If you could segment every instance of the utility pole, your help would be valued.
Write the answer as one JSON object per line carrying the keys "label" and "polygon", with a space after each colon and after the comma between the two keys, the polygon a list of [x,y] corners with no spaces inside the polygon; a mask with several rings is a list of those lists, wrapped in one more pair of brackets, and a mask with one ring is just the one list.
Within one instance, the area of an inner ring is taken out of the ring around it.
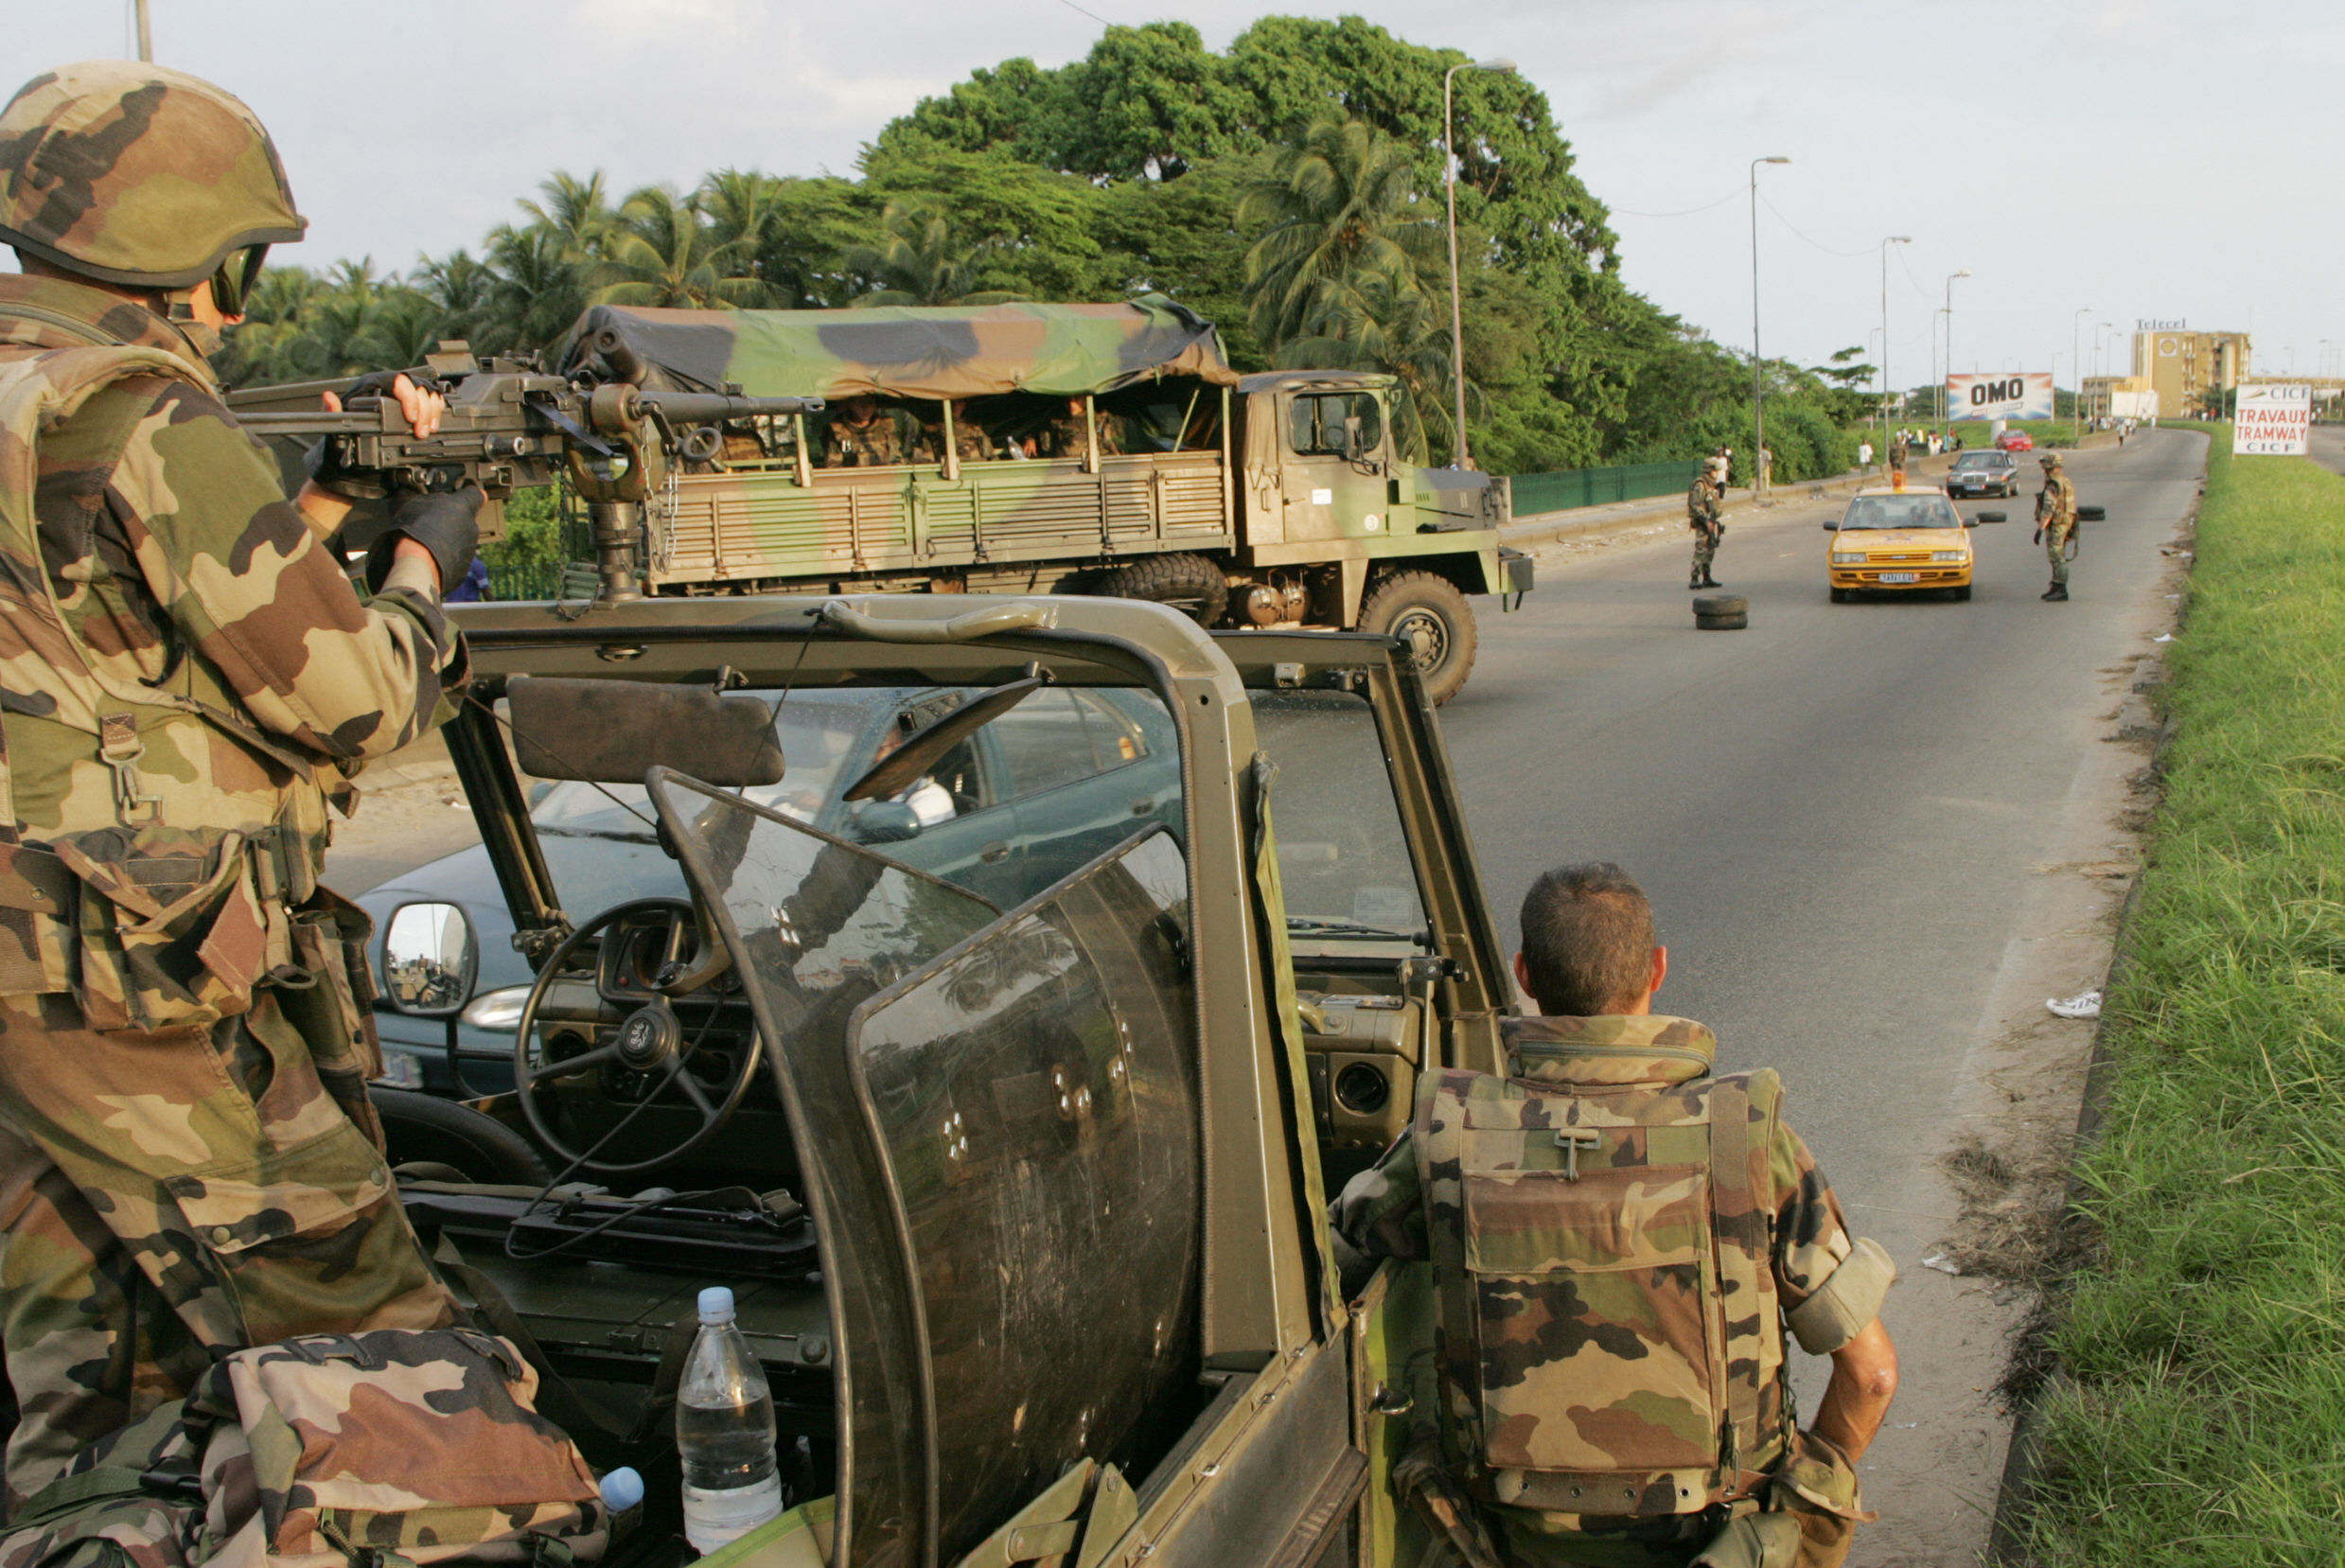
{"label": "utility pole", "polygon": [[[1951,319],[1951,282],[1959,278],[1966,278],[1971,275],[1968,270],[1960,270],[1948,275],[1946,286],[1946,380],[1949,381],[1954,373],[1952,367]],[[1946,382],[1941,382],[1941,437],[1943,441],[1950,436],[1950,409],[1945,388]]]}
{"label": "utility pole", "polygon": [[1879,380],[1881,388],[1881,425],[1884,448],[1886,447],[1890,414],[1889,400],[1889,331],[1886,262],[1887,247],[1893,243],[1911,243],[1911,237],[1894,236],[1883,238],[1880,247],[1880,301],[1881,361]]}
{"label": "utility pole", "polygon": [[1463,364],[1462,314],[1455,202],[1458,163],[1455,153],[1453,94],[1455,77],[1460,69],[1509,74],[1516,70],[1515,62],[1501,58],[1452,66],[1444,73],[1444,138],[1448,254],[1452,302],[1455,443],[1454,466],[1461,469],[1472,467],[1468,447]]}
{"label": "utility pole", "polygon": [[1763,360],[1760,347],[1760,319],[1757,231],[1755,216],[1756,199],[1756,169],[1761,164],[1789,165],[1789,156],[1772,155],[1753,159],[1749,168],[1750,220],[1754,323],[1754,445],[1752,455],[1751,483],[1754,494],[1759,492],[1765,473],[1764,402],[1764,381]]}
{"label": "utility pole", "polygon": [[152,50],[150,8],[150,0],[134,0],[137,56],[142,62],[151,62],[153,58]]}
{"label": "utility pole", "polygon": [[2078,384],[2072,395],[2072,409],[2074,439],[2081,441],[2081,414],[2084,383],[2083,361],[2080,355],[2081,317],[2091,312],[2092,308],[2080,308],[2072,316],[2072,371]]}

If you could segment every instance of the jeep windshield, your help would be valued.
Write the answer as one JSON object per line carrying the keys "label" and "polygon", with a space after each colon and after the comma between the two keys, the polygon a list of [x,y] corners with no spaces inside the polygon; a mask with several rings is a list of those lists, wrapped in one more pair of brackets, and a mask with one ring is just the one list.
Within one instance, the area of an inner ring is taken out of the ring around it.
{"label": "jeep windshield", "polygon": [[1260,743],[1278,769],[1272,795],[1278,864],[1290,934],[1299,948],[1347,942],[1427,945],[1426,921],[1373,712],[1365,698],[1341,690],[1256,692],[1252,697]]}

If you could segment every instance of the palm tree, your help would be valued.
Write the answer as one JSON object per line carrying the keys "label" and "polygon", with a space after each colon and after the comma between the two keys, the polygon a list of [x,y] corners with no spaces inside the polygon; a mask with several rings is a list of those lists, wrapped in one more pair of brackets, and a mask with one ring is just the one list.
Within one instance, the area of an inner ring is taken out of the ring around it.
{"label": "palm tree", "polygon": [[1244,261],[1250,324],[1272,345],[1314,332],[1314,317],[1347,308],[1337,297],[1363,290],[1368,279],[1386,279],[1388,298],[1414,288],[1418,263],[1431,260],[1441,245],[1441,225],[1419,211],[1407,149],[1363,122],[1318,118],[1296,143],[1278,150],[1266,171],[1249,184],[1236,209],[1240,228],[1261,228]]}
{"label": "palm tree", "polygon": [[585,308],[586,296],[579,275],[580,264],[569,258],[569,240],[551,224],[533,223],[518,227],[506,223],[492,231],[485,246],[488,266],[494,274],[493,315],[519,344],[537,349],[550,348],[569,328]]}
{"label": "palm tree", "polygon": [[708,219],[712,237],[720,244],[738,244],[753,255],[776,211],[776,196],[782,185],[781,179],[757,171],[727,167],[707,175],[692,199],[698,211]]}
{"label": "palm tree", "polygon": [[441,337],[464,339],[480,354],[498,352],[511,344],[511,325],[497,311],[499,279],[494,271],[461,248],[443,258],[421,257],[415,272],[407,278],[407,285],[437,310],[441,319],[437,329]]}
{"label": "palm tree", "polygon": [[841,259],[849,272],[873,279],[877,287],[850,302],[852,306],[982,306],[1014,301],[1022,296],[1008,291],[970,291],[983,258],[984,246],[961,247],[944,217],[923,207],[890,202],[881,216],[881,244],[850,246]]}
{"label": "palm tree", "polygon": [[630,195],[621,210],[621,222],[605,240],[605,256],[587,268],[593,302],[660,308],[727,308],[756,303],[765,291],[759,280],[734,271],[735,262],[745,260],[749,245],[741,238],[717,241],[692,199],[666,185],[645,187]]}
{"label": "palm tree", "polygon": [[517,203],[535,224],[550,229],[559,238],[565,257],[574,263],[598,259],[622,217],[609,206],[604,173],[598,169],[583,182],[562,170],[554,173],[538,186],[545,199],[543,203],[523,200]]}

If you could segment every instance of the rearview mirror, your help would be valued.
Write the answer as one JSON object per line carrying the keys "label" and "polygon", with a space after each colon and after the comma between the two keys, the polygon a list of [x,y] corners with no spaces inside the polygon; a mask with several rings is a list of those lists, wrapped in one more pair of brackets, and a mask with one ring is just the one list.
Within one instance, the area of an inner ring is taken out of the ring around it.
{"label": "rearview mirror", "polygon": [[459,1012],[470,998],[478,968],[478,943],[464,909],[446,903],[413,903],[400,907],[392,915],[383,939],[381,963],[386,997],[401,1013],[442,1018]]}
{"label": "rearview mirror", "polygon": [[1047,683],[1042,677],[1029,677],[999,686],[922,729],[903,742],[841,793],[847,802],[883,800],[902,792],[929,771],[954,746]]}
{"label": "rearview mirror", "polygon": [[2007,521],[2007,513],[2001,511],[1984,511],[1976,514],[1974,522],[1998,523]]}
{"label": "rearview mirror", "polygon": [[665,766],[709,784],[732,788],[776,784],[785,776],[785,758],[773,731],[774,711],[765,699],[745,694],[723,694],[703,686],[675,686],[637,681],[516,677],[507,685],[518,766],[537,778],[640,784],[650,766]]}

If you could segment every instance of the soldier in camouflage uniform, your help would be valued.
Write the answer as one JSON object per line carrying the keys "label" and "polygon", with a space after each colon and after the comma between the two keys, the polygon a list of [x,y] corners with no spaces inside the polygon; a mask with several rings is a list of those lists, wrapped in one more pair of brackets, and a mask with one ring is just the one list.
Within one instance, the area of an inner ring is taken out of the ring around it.
{"label": "soldier in camouflage uniform", "polygon": [[[1701,1024],[1649,1011],[1667,966],[1643,891],[1614,865],[1549,872],[1526,897],[1516,973],[1545,1014],[1509,1025],[1510,1077],[1453,1070],[1427,1075],[1410,1132],[1345,1189],[1332,1208],[1338,1237],[1366,1256],[1431,1260],[1439,1307],[1440,1436],[1449,1485],[1473,1500],[1497,1555],[1509,1563],[1685,1564],[1706,1547],[1737,1544],[1768,1564],[1838,1564],[1860,1512],[1853,1463],[1877,1433],[1895,1383],[1895,1351],[1877,1315],[1895,1269],[1878,1244],[1850,1238],[1838,1203],[1802,1141],[1779,1117],[1781,1087],[1772,1071],[1713,1077],[1716,1039]],[[1807,1351],[1833,1358],[1831,1383],[1806,1433],[1798,1429],[1787,1377],[1786,1327]],[[1461,1535],[1435,1488],[1414,1487],[1412,1499],[1453,1542]]]}
{"label": "soldier in camouflage uniform", "polygon": [[2040,598],[2048,602],[2066,602],[2068,598],[2069,565],[2066,549],[2077,527],[2076,499],[2073,484],[2065,474],[2062,460],[2057,452],[2045,452],[2039,460],[2044,472],[2044,485],[2036,501],[2036,541],[2045,547],[2052,573],[2051,587]]}
{"label": "soldier in camouflage uniform", "polygon": [[[952,399],[953,446],[958,462],[962,465],[993,461],[996,455],[992,439],[981,425],[971,416],[966,398]],[[924,449],[943,450],[943,421],[941,417],[937,423],[922,428]]]}
{"label": "soldier in camouflage uniform", "polygon": [[1712,563],[1724,531],[1720,507],[1726,474],[1724,459],[1713,458],[1704,462],[1687,494],[1688,523],[1694,535],[1692,562],[1689,576],[1689,590],[1722,587],[1711,573]]}
{"label": "soldier in camouflage uniform", "polygon": [[824,429],[823,466],[833,467],[891,466],[906,463],[908,446],[903,426],[894,411],[880,409],[875,399],[867,394],[847,397]]}
{"label": "soldier in camouflage uniform", "polygon": [[[224,1352],[305,1332],[439,1326],[450,1310],[395,1197],[364,1084],[380,1066],[370,1017],[363,915],[317,886],[331,799],[348,809],[351,774],[440,722],[464,663],[437,594],[469,566],[478,496],[418,498],[399,512],[369,568],[379,590],[362,603],[323,538],[350,504],[314,484],[290,505],[271,462],[224,408],[203,354],[235,313],[268,245],[303,234],[273,145],[247,107],[205,81],[151,65],[97,62],[38,76],[0,111],[0,239],[15,248],[27,274],[0,279],[0,1336],[23,1414],[6,1453],[10,1504],[46,1483],[84,1446],[178,1396]],[[437,424],[438,404],[400,378],[392,390],[421,432]]]}
{"label": "soldier in camouflage uniform", "polygon": [[[1027,439],[1028,455],[1059,459],[1083,459],[1089,449],[1084,398],[1071,396],[1067,403],[1067,413],[1049,422],[1037,436]],[[1121,455],[1124,449],[1116,417],[1102,412],[1097,418],[1099,449],[1102,455]]]}

